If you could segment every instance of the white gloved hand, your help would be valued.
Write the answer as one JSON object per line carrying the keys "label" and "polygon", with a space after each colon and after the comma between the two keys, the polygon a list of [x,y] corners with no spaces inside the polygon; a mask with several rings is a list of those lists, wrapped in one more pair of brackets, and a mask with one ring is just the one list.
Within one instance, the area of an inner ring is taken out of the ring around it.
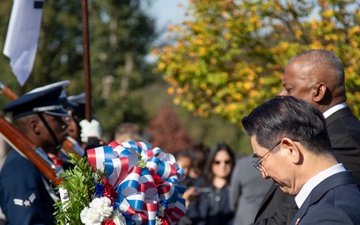
{"label": "white gloved hand", "polygon": [[81,140],[83,143],[87,143],[88,139],[88,138],[93,137],[99,138],[100,139],[102,131],[102,129],[99,122],[98,121],[94,119],[90,122],[88,120],[84,119],[79,124],[81,128],[81,132],[80,137],[81,135]]}

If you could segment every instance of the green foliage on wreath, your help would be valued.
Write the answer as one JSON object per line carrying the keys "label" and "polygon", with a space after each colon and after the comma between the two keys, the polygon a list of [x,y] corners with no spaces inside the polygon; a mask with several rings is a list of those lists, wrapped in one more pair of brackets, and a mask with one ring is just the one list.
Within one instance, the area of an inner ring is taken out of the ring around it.
{"label": "green foliage on wreath", "polygon": [[141,168],[145,168],[146,167],[146,163],[142,158],[141,154],[137,152],[137,156],[138,160],[137,166]]}
{"label": "green foliage on wreath", "polygon": [[67,224],[78,225],[82,224],[80,217],[80,213],[84,208],[88,206],[92,199],[95,187],[94,182],[96,178],[98,183],[101,183],[104,173],[97,171],[94,179],[94,175],[93,169],[88,162],[86,157],[82,158],[74,154],[69,153],[70,158],[69,162],[75,166],[71,169],[67,170],[63,173],[61,175],[64,179],[62,183],[56,189],[65,189],[69,195],[68,201],[62,203],[60,199],[54,204],[55,208],[55,216],[57,224],[65,225]]}

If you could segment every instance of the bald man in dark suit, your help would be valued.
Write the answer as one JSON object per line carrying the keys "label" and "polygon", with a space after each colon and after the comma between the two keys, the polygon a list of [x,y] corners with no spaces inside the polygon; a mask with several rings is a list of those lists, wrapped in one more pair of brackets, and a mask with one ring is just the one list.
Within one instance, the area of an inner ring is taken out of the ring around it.
{"label": "bald man in dark suit", "polygon": [[[306,101],[310,103],[323,113],[334,154],[337,160],[342,163],[347,170],[351,170],[355,179],[356,184],[360,189],[360,123],[358,119],[346,104],[345,74],[342,62],[333,52],[320,49],[307,51],[300,54],[291,59],[286,68],[282,79],[283,89],[280,94],[283,96],[292,96]],[[255,219],[255,224],[289,224],[296,211],[296,207],[291,196],[283,193],[280,189],[273,185],[269,190],[262,203]]]}

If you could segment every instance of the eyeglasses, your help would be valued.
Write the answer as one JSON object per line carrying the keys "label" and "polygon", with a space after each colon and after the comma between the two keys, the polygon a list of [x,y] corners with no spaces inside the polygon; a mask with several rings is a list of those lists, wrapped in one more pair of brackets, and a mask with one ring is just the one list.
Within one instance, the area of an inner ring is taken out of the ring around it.
{"label": "eyeglasses", "polygon": [[214,161],[213,164],[217,165],[221,165],[219,164],[223,162],[226,166],[227,165],[231,164],[231,160],[227,160],[223,161]]}
{"label": "eyeglasses", "polygon": [[262,166],[262,159],[263,159],[272,151],[281,143],[281,139],[274,147],[269,150],[266,154],[261,157],[259,157],[255,155],[254,156],[254,157],[258,157],[258,159],[257,160],[252,162],[252,166],[253,166],[258,170],[261,172]]}

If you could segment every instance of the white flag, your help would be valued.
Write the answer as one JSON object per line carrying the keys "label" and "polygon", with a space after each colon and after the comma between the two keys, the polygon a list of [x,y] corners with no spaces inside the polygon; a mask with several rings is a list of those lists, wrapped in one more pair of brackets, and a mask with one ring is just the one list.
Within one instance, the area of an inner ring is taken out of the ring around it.
{"label": "white flag", "polygon": [[35,59],[36,54],[41,22],[42,12],[43,0],[14,0],[5,43],[3,54],[10,58],[10,65],[14,74],[22,87],[30,75]]}

